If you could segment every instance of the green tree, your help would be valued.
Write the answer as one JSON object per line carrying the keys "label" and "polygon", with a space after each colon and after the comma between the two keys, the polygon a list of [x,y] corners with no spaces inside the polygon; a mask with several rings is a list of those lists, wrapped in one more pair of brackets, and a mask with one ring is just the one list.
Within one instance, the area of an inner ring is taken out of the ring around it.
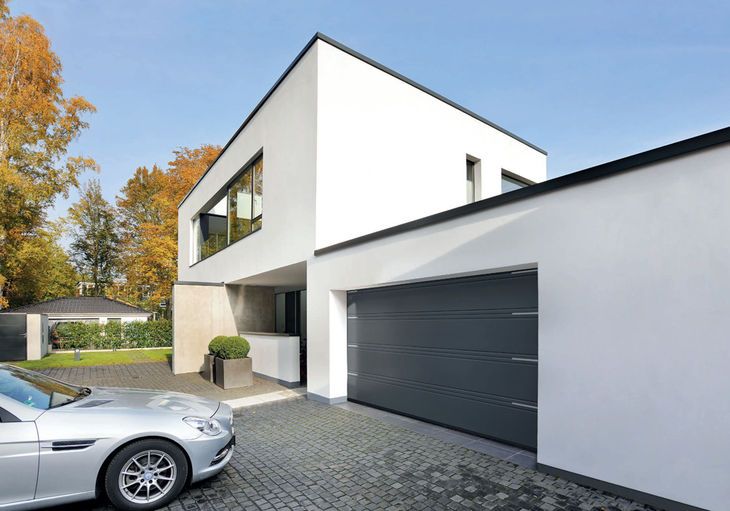
{"label": "green tree", "polygon": [[103,197],[100,182],[96,179],[92,179],[83,188],[79,200],[70,208],[68,217],[72,230],[71,252],[73,261],[79,273],[90,280],[94,285],[94,294],[103,295],[106,288],[112,284],[118,272],[120,241],[120,235],[118,231],[117,213],[114,207]]}
{"label": "green tree", "polygon": [[[91,158],[68,156],[68,146],[88,125],[83,119],[84,115],[95,111],[94,106],[82,97],[65,97],[62,90],[62,67],[59,58],[52,50],[42,25],[28,15],[11,17],[5,0],[0,0],[0,307],[22,304],[31,295],[19,290],[36,288],[43,277],[40,272],[17,272],[18,268],[27,267],[30,263],[20,258],[34,254],[39,243],[46,243],[54,231],[48,226],[46,213],[58,196],[67,197],[70,189],[78,184],[78,176],[82,171],[96,167]],[[20,277],[37,282],[17,281]]]}
{"label": "green tree", "polygon": [[73,296],[78,277],[68,255],[56,241],[60,236],[60,229],[54,224],[50,224],[50,229],[38,229],[20,245],[17,253],[9,261],[6,271],[15,284],[13,294],[15,300],[18,304],[31,303],[63,296]]}

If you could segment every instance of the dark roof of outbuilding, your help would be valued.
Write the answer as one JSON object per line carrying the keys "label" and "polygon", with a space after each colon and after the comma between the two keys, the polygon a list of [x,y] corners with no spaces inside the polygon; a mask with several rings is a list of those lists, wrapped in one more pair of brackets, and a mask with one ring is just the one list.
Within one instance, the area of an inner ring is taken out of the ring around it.
{"label": "dark roof of outbuilding", "polygon": [[37,303],[20,306],[2,312],[46,314],[97,314],[101,315],[112,314],[149,314],[148,312],[140,308],[115,300],[104,297],[64,297]]}

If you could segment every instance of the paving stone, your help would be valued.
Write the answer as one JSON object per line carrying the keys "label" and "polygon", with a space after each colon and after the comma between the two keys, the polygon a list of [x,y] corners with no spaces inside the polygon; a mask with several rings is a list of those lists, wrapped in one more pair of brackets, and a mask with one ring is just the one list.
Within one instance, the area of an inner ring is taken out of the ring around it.
{"label": "paving stone", "polygon": [[[289,509],[298,511],[339,510],[447,510],[490,509],[504,511],[538,510],[635,511],[652,509],[633,502],[528,469],[474,450],[441,441],[378,419],[303,399],[292,399],[253,407],[236,412],[237,444],[232,460],[220,475],[186,489],[166,510],[171,511],[212,509],[247,510]],[[111,509],[102,502],[88,506],[98,511]],[[68,506],[65,511],[80,508]]]}

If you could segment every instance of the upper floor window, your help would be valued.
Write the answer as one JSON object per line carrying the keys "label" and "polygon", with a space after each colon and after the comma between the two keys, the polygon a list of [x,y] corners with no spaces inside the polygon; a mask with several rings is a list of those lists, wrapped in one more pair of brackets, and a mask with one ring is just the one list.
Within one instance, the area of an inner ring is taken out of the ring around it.
{"label": "upper floor window", "polygon": [[466,158],[466,203],[472,203],[480,199],[480,167],[479,162],[470,158]]}
{"label": "upper floor window", "polygon": [[503,169],[501,179],[501,189],[502,193],[504,193],[519,189],[534,184],[533,182],[509,171]]}
{"label": "upper floor window", "polygon": [[193,220],[194,249],[193,256],[193,264],[221,250],[237,240],[241,239],[262,227],[263,179],[263,158],[259,157],[240,172],[221,193],[213,206],[202,212]]}
{"label": "upper floor window", "polygon": [[235,179],[228,189],[228,243],[241,239],[250,233],[261,228],[262,218],[263,160],[259,158],[241,173],[239,177]]}

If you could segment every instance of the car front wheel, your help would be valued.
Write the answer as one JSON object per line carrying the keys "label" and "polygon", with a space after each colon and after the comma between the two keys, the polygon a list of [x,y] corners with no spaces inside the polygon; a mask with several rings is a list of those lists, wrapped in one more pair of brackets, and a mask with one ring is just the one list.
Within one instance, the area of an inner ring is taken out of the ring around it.
{"label": "car front wheel", "polygon": [[180,492],[185,484],[188,474],[188,467],[185,455],[179,447],[169,441],[158,439],[148,439],[135,442],[125,447],[114,456],[108,466],[105,478],[105,490],[110,501],[118,509],[133,511],[155,509],[171,502]]}

